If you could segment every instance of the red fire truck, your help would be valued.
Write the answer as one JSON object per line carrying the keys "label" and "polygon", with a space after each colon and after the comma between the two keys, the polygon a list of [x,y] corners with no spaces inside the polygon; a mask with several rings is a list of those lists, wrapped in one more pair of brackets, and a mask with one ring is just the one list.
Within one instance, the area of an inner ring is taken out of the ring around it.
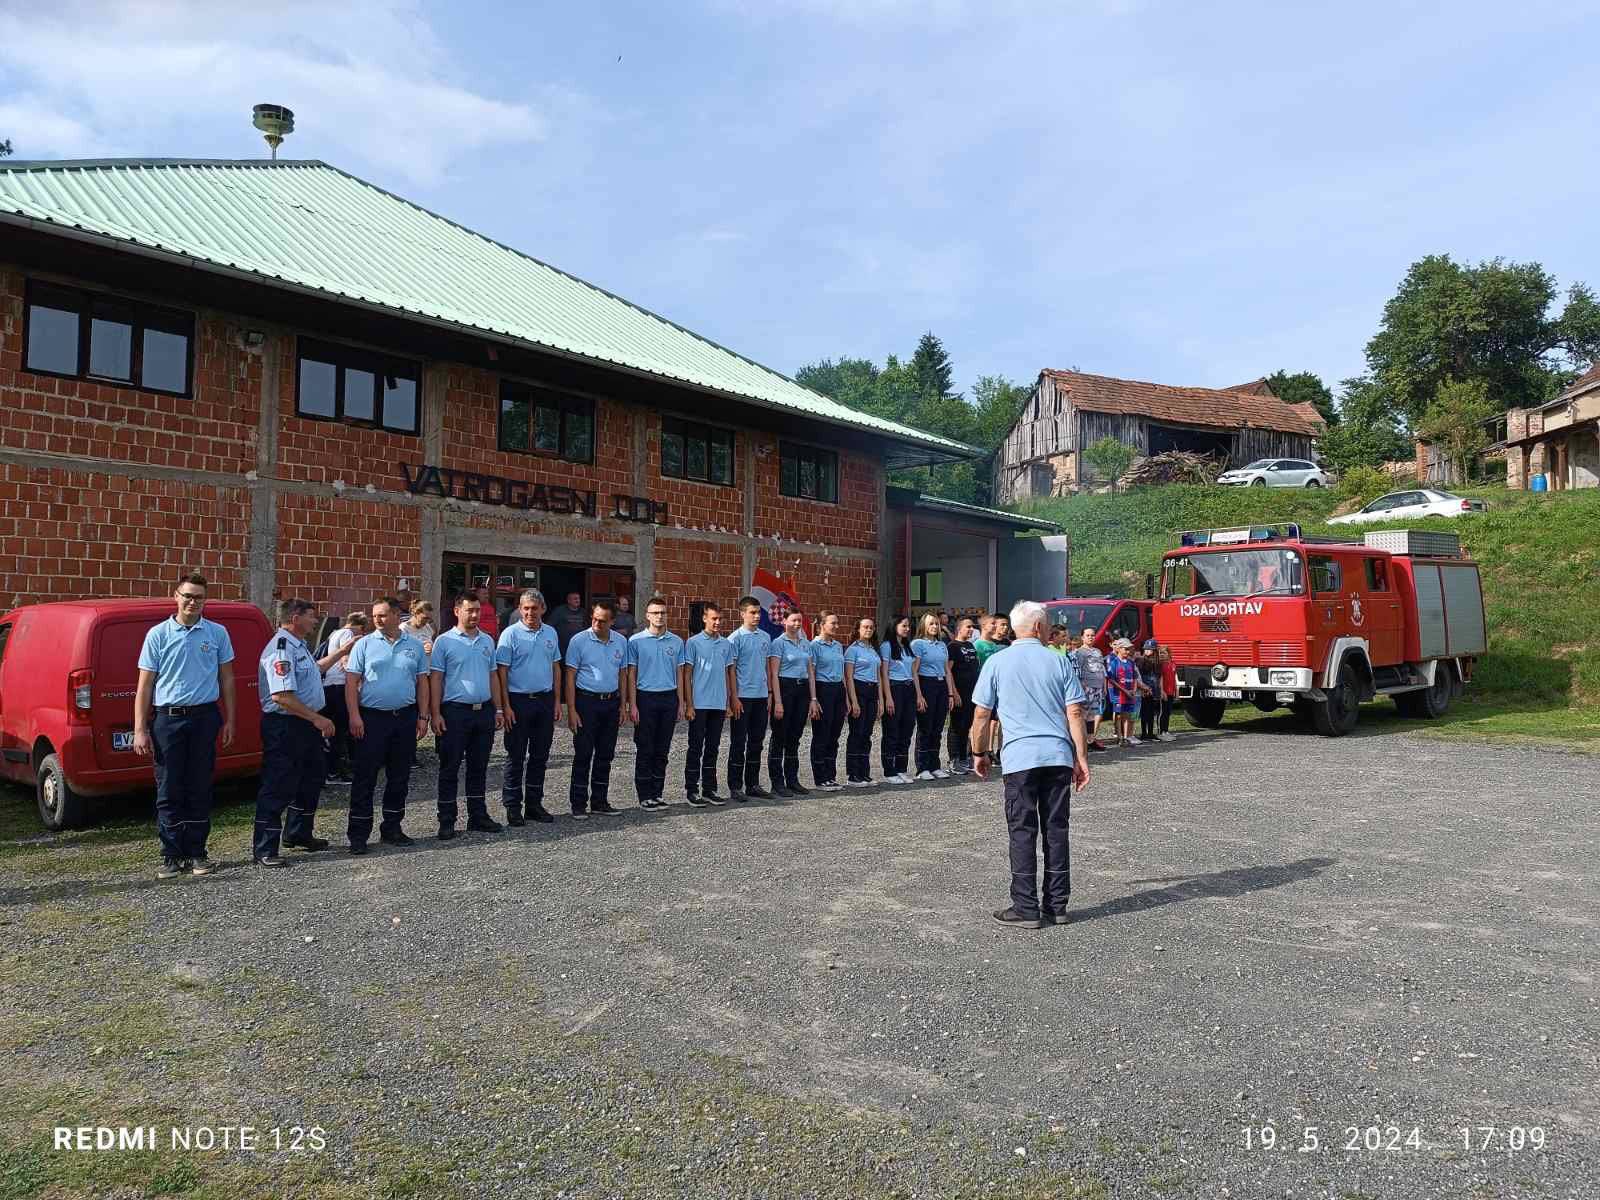
{"label": "red fire truck", "polygon": [[1355,727],[1361,701],[1389,694],[1404,715],[1431,718],[1441,716],[1471,677],[1476,657],[1486,651],[1486,628],[1478,565],[1463,556],[1457,534],[1407,530],[1371,532],[1361,542],[1305,537],[1293,522],[1276,525],[1186,531],[1163,559],[1160,599],[1154,611],[1155,637],[1169,648],[1178,670],[1178,695],[1191,722],[1208,728],[1219,724],[1229,703],[1248,702],[1265,713],[1284,706],[1309,717],[1320,734],[1339,737]]}

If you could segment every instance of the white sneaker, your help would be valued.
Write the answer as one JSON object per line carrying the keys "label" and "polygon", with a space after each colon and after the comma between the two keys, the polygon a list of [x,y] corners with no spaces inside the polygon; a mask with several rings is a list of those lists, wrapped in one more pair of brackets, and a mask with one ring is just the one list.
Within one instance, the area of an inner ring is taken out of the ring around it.
{"label": "white sneaker", "polygon": [[951,777],[950,771],[941,768],[932,772],[933,779],[947,779]]}
{"label": "white sneaker", "polygon": [[1143,744],[1142,740],[1140,738],[1131,736],[1125,739],[1125,744],[1129,746],[1139,746]]}
{"label": "white sneaker", "polygon": [[836,792],[842,790],[842,786],[836,782],[830,782],[818,785],[820,790],[831,792]]}
{"label": "white sneaker", "polygon": [[933,773],[926,770],[918,772],[912,779],[918,782],[933,781],[935,777]]}
{"label": "white sneaker", "polygon": [[1169,732],[1158,734],[1158,740],[1165,742],[1170,742],[1176,740],[1174,735]]}

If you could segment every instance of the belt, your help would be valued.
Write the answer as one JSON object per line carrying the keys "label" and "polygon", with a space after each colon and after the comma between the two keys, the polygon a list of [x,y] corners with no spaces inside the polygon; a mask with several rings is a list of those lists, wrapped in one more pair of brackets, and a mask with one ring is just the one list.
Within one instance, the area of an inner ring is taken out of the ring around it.
{"label": "belt", "polygon": [[196,715],[205,710],[216,711],[216,701],[192,705],[175,705],[155,706],[154,710],[156,714],[180,717]]}
{"label": "belt", "polygon": [[592,699],[605,700],[616,699],[619,693],[615,690],[607,692],[598,692],[580,688],[575,689],[578,694]]}
{"label": "belt", "polygon": [[418,707],[414,702],[413,703],[397,708],[390,709],[380,708],[372,706],[360,705],[358,711],[367,712],[382,713],[388,715],[392,715],[402,713]]}
{"label": "belt", "polygon": [[441,701],[441,707],[451,707],[462,708],[476,712],[486,707],[490,702],[486,701],[473,703],[454,701]]}
{"label": "belt", "polygon": [[642,689],[637,693],[641,696],[664,697],[675,697],[677,694],[676,689]]}
{"label": "belt", "polygon": [[554,693],[549,689],[536,692],[508,692],[509,696],[514,698],[529,699],[536,699],[544,697],[549,697]]}

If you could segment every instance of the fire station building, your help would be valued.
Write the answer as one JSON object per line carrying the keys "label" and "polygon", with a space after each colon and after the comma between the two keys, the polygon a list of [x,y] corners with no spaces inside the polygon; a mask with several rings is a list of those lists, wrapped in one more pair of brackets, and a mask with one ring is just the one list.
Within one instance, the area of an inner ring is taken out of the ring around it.
{"label": "fire station building", "polygon": [[337,613],[399,589],[442,604],[465,586],[486,584],[504,613],[524,586],[539,586],[553,606],[566,596],[664,595],[681,630],[704,599],[729,604],[760,580],[804,607],[883,617],[906,606],[957,607],[930,597],[948,579],[979,605],[1008,604],[1034,586],[1060,591],[1065,561],[1017,531],[1047,524],[885,488],[888,470],[972,458],[971,447],[848,409],[652,313],[317,161],[120,160],[0,164],[0,606],[90,595],[163,595],[180,569],[204,570],[218,598],[306,597]]}

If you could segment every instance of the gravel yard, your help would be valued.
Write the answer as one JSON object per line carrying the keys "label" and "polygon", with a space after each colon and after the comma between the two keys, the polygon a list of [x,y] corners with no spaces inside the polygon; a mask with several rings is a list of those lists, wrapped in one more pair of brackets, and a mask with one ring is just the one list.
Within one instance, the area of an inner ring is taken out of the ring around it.
{"label": "gravel yard", "polygon": [[[1002,929],[988,915],[1007,899],[999,785],[968,780],[648,815],[634,809],[626,736],[612,778],[621,816],[432,840],[433,757],[424,754],[406,827],[419,844],[354,859],[342,853],[344,790],[329,788],[318,827],[336,846],[271,874],[247,866],[248,804],[226,809],[215,843],[229,866],[210,878],[156,883],[151,825],[134,819],[60,839],[28,835],[24,793],[0,793],[20,816],[0,850],[0,919],[4,924],[0,1195],[144,1193],[345,1196],[1592,1196],[1600,1182],[1600,990],[1597,986],[1600,759],[1382,733],[1329,741],[1286,731],[1186,735],[1177,742],[1094,756],[1095,779],[1073,809],[1073,922],[1036,933]],[[123,1157],[48,1150],[52,1125],[120,1124],[320,1126],[325,1147]],[[557,735],[549,808],[562,815],[570,741]],[[681,801],[681,729],[667,796]]]}

